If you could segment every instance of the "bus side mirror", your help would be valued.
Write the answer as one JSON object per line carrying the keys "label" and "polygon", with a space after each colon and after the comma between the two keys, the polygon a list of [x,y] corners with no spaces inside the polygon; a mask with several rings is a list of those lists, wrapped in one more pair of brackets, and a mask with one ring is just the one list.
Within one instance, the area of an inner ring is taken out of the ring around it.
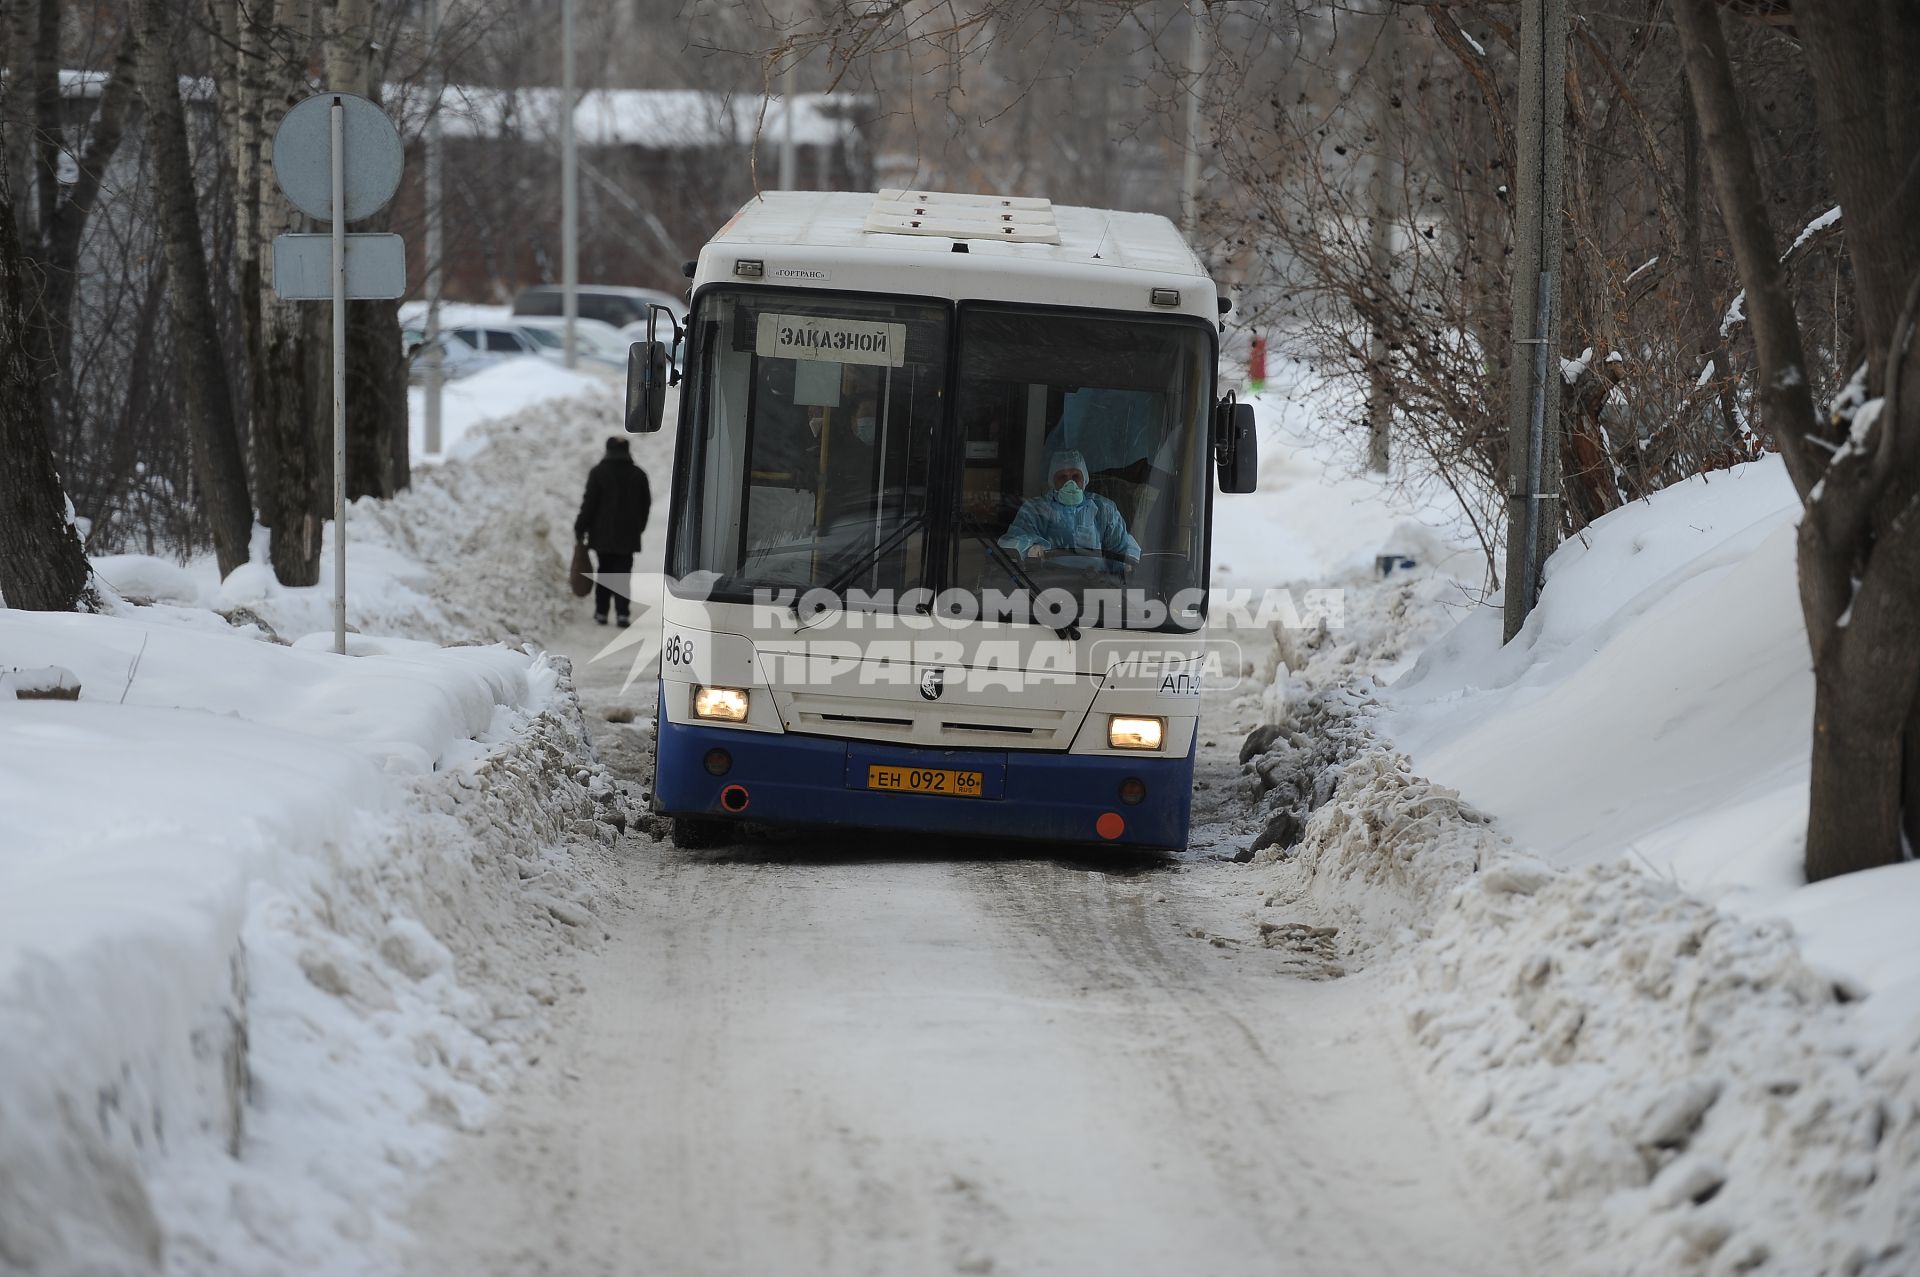
{"label": "bus side mirror", "polygon": [[1258,465],[1255,412],[1252,405],[1239,403],[1230,396],[1216,407],[1214,425],[1214,452],[1220,491],[1230,494],[1252,493],[1256,490]]}
{"label": "bus side mirror", "polygon": [[634,342],[629,346],[624,423],[625,430],[630,433],[656,433],[662,424],[670,364],[665,346],[657,341]]}
{"label": "bus side mirror", "polygon": [[[647,341],[632,344],[629,349],[624,426],[628,433],[651,433],[659,430],[663,421],[665,390],[680,383],[681,375],[672,354],[679,352],[685,333],[670,309],[654,302],[648,308]],[[673,334],[672,348],[658,338],[659,322],[663,314]]]}

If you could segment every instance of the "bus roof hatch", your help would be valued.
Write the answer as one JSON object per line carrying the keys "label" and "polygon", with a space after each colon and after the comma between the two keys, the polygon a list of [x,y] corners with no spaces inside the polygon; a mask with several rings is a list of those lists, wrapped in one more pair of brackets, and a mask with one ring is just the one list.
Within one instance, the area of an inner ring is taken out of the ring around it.
{"label": "bus roof hatch", "polygon": [[913,191],[889,188],[878,192],[862,228],[867,232],[1057,245],[1061,242],[1051,202],[1044,198]]}

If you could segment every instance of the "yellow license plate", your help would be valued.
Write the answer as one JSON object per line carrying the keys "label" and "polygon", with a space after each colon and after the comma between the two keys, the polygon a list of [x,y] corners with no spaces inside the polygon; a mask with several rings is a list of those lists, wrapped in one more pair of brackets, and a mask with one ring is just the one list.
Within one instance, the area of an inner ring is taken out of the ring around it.
{"label": "yellow license plate", "polygon": [[969,797],[982,797],[984,772],[884,765],[869,765],[867,786],[871,789],[905,793]]}

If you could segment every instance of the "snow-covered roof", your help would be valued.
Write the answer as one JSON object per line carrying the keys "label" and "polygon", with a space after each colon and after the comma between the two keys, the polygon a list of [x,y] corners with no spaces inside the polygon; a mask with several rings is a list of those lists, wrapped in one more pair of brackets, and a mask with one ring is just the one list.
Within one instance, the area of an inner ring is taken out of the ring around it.
{"label": "snow-covered roof", "polygon": [[[697,90],[595,90],[582,93],[573,114],[576,137],[583,146],[631,145],[662,149],[751,144],[757,133],[763,146],[784,141],[789,98],[767,98],[763,115],[761,98]],[[501,89],[449,85],[442,109],[442,126],[448,137],[493,138],[512,136],[558,137],[564,98],[561,90],[545,88]],[[794,137],[797,145],[830,146],[847,138],[853,125],[840,113],[859,103],[854,97],[802,93],[791,98]],[[425,121],[429,105],[426,95],[417,89],[389,97],[404,132],[415,132]]]}
{"label": "snow-covered roof", "polygon": [[[663,149],[752,144],[757,134],[763,147],[785,141],[789,98],[774,96],[760,96],[708,91],[604,89],[581,92],[574,114],[575,134],[583,147],[627,145]],[[559,137],[563,90],[548,88],[503,89],[477,86],[447,85],[441,115],[445,136],[483,139],[509,137]],[[831,146],[848,138],[854,127],[848,115],[867,104],[860,95],[798,94],[790,98],[796,145]],[[382,101],[405,136],[414,136],[423,128],[431,108],[426,89],[418,84],[387,84]],[[111,75],[105,70],[69,69],[59,72],[62,96],[73,99],[97,98]],[[195,102],[212,102],[216,89],[207,77],[181,77],[182,97]]]}

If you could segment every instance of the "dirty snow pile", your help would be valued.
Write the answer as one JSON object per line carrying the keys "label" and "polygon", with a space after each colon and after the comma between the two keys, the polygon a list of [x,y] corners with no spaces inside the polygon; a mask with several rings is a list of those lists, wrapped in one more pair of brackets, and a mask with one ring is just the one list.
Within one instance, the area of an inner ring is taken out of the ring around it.
{"label": "dirty snow pile", "polygon": [[[449,434],[461,442],[445,463],[415,467],[412,487],[385,501],[368,498],[351,503],[348,516],[348,624],[357,630],[450,642],[474,639],[547,640],[575,609],[564,587],[563,549],[571,543],[571,522],[589,466],[600,456],[605,437],[618,429],[619,402],[608,384],[537,359],[510,360],[457,383],[472,399],[448,407]],[[318,585],[283,587],[268,566],[266,532],[257,529],[252,559],[222,580],[210,555],[183,566],[143,554],[94,557],[93,568],[113,589],[133,601],[205,616],[209,609],[240,622],[257,622],[286,639],[332,628],[333,527],[327,524]]]}
{"label": "dirty snow pile", "polygon": [[508,357],[471,375],[443,383],[441,447],[437,454],[426,451],[425,424],[425,391],[420,385],[409,388],[410,450],[417,467],[467,457],[487,445],[484,437],[470,439],[478,427],[537,408],[547,417],[567,415],[554,409],[556,402],[570,399],[611,400],[616,381],[612,375],[586,367],[572,372],[547,359],[536,357]]}
{"label": "dirty snow pile", "polygon": [[[1405,671],[1405,652],[1371,644],[1372,628],[1295,637],[1273,723],[1248,744],[1249,783],[1261,793],[1266,903],[1338,926],[1343,957],[1395,970],[1441,1097],[1486,1135],[1526,1151],[1551,1195],[1591,1231],[1570,1239],[1559,1267],[1574,1273],[1910,1274],[1920,1270],[1920,927],[1920,863],[1807,886],[1796,867],[1806,799],[1811,683],[1794,585],[1794,496],[1775,458],[1691,481],[1603,518],[1551,560],[1540,605],[1515,643],[1501,646],[1498,609],[1477,609]],[[1419,600],[1420,584],[1381,585],[1349,606],[1362,618]]]}

